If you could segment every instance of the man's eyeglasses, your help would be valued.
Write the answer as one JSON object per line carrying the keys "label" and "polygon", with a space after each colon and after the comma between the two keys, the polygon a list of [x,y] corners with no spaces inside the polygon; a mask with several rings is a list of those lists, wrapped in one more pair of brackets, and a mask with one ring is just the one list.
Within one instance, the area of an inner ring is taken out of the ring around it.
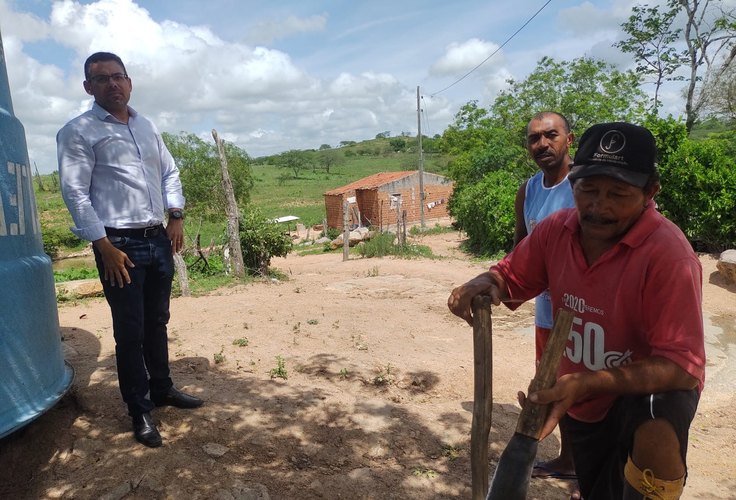
{"label": "man's eyeglasses", "polygon": [[128,75],[124,73],[115,73],[110,75],[96,75],[89,78],[90,82],[100,85],[104,85],[108,84],[112,80],[115,84],[120,84],[128,79]]}

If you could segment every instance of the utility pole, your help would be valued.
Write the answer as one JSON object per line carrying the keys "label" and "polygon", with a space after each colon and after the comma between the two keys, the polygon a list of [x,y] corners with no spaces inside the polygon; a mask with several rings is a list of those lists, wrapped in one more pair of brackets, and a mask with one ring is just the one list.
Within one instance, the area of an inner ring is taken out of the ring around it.
{"label": "utility pole", "polygon": [[422,144],[421,121],[420,92],[420,87],[417,85],[417,109],[418,131],[419,168],[419,179],[420,201],[420,219],[421,227],[425,228],[425,215],[424,211],[425,207],[425,198],[423,172],[423,153]]}

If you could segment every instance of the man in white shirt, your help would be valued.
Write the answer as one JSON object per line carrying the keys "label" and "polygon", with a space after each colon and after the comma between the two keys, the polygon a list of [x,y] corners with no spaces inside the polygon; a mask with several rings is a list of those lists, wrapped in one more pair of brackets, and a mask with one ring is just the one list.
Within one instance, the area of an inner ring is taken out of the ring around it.
{"label": "man in white shirt", "polygon": [[[202,400],[175,389],[169,373],[167,327],[171,286],[174,273],[173,254],[183,248],[183,209],[185,201],[177,168],[154,124],[128,106],[133,84],[121,59],[113,53],[99,52],[90,56],[85,63],[85,91],[95,99],[92,109],[71,120],[57,133],[57,148],[62,195],[76,225],[71,230],[81,238],[92,241],[97,266],[112,316],[120,391],[132,418],[135,438],[147,447],[158,447],[163,442],[149,412],[156,406],[170,405],[181,408],[194,408],[203,404]],[[168,210],[168,224],[163,225]]]}

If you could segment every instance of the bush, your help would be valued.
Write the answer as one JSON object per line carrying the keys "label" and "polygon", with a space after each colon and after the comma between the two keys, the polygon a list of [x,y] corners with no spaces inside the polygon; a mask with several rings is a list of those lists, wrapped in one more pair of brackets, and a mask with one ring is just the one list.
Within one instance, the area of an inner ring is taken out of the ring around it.
{"label": "bush", "polygon": [[422,245],[409,244],[399,245],[394,243],[396,236],[392,233],[386,232],[376,234],[370,239],[357,247],[358,253],[363,257],[369,258],[376,257],[383,257],[389,255],[393,255],[406,258],[419,257],[433,257],[430,247]]}
{"label": "bush", "polygon": [[259,210],[252,208],[240,218],[240,238],[244,264],[249,273],[254,274],[267,275],[271,257],[286,256],[292,247],[292,240],[288,234],[284,234],[281,226],[266,219]]}
{"label": "bush", "polygon": [[659,164],[666,162],[668,157],[678,150],[681,145],[688,140],[688,135],[686,127],[683,122],[672,117],[662,118],[649,116],[643,125],[654,135],[656,142],[658,155],[657,160]]}
{"label": "bush", "polygon": [[660,167],[662,190],[656,199],[662,213],[680,227],[696,250],[714,252],[718,252],[736,246],[736,171],[734,167],[734,157],[728,151],[728,141],[713,139],[700,141],[685,140],[676,151],[667,157]]}
{"label": "bush", "polygon": [[99,279],[99,275],[96,267],[79,267],[75,268],[71,268],[62,270],[53,270],[54,280],[56,283],[86,279]]}
{"label": "bush", "polygon": [[410,235],[415,237],[420,236],[443,234],[451,232],[455,230],[455,228],[448,226],[442,226],[438,223],[435,223],[434,227],[422,227],[418,225],[412,226],[409,231]]}
{"label": "bush", "polygon": [[465,186],[462,190],[456,191],[451,198],[449,206],[451,214],[456,218],[457,226],[468,234],[468,246],[471,251],[483,254],[495,254],[501,251],[505,252],[512,249],[515,219],[514,204],[515,196],[519,186],[523,181],[510,172],[498,170],[486,174],[481,181],[475,184]]}
{"label": "bush", "polygon": [[214,276],[225,275],[225,268],[222,253],[211,253],[207,258],[207,260],[201,259],[199,255],[191,254],[184,255],[184,259],[190,278],[210,277]]}
{"label": "bush", "polygon": [[343,232],[336,228],[331,227],[327,227],[325,232],[323,229],[323,236],[325,236],[331,240],[335,239],[342,234],[343,234]]}
{"label": "bush", "polygon": [[357,247],[359,254],[363,257],[381,257],[392,254],[392,250],[394,246],[395,234],[387,232],[382,233],[377,233],[369,240]]}
{"label": "bush", "polygon": [[64,228],[42,228],[42,235],[44,252],[53,258],[56,257],[61,248],[72,248],[76,247],[82,243],[82,240],[80,239],[69,230]]}
{"label": "bush", "polygon": [[[216,218],[226,203],[226,198],[222,185],[222,171],[217,147],[214,142],[206,141],[194,134],[185,132],[175,135],[163,132],[162,138],[175,160],[180,171],[181,181],[187,200],[187,207],[190,212],[197,212],[209,218]],[[251,160],[245,151],[231,143],[225,141],[223,148],[227,159],[229,176],[237,203],[244,204],[249,201],[254,182]]]}

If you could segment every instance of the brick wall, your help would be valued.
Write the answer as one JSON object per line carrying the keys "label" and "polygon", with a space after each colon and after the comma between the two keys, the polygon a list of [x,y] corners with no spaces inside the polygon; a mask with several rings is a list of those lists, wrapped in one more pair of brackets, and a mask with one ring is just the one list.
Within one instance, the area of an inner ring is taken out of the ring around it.
{"label": "brick wall", "polygon": [[[406,212],[408,224],[421,221],[418,178],[418,173],[375,188],[358,189],[339,194],[324,195],[328,227],[343,229],[343,200],[354,196],[357,202],[350,207],[358,206],[360,211],[362,225],[368,225],[384,229],[388,226],[395,226],[397,222],[397,207],[392,208],[392,195],[401,195],[401,210]],[[448,217],[447,203],[453,190],[453,184],[446,178],[433,174],[425,174],[424,189],[425,193],[424,208],[425,221]],[[351,208],[350,225],[358,224]]]}
{"label": "brick wall", "polygon": [[329,227],[342,229],[343,223],[343,195],[324,195],[327,225]]}
{"label": "brick wall", "polygon": [[[421,218],[421,212],[418,185],[398,189],[384,190],[384,188],[377,192],[378,220],[384,229],[387,225],[395,226],[397,222],[397,208],[391,208],[391,196],[401,194],[401,210],[406,212],[406,219],[408,223],[419,222]],[[453,190],[453,185],[424,185],[425,199],[424,213],[425,221],[447,217],[447,202]],[[433,205],[430,209],[427,204]],[[375,222],[377,228],[379,223]]]}
{"label": "brick wall", "polygon": [[362,225],[367,226],[374,226],[378,227],[379,208],[378,201],[378,192],[374,189],[360,189],[356,191],[356,200],[361,212]]}

